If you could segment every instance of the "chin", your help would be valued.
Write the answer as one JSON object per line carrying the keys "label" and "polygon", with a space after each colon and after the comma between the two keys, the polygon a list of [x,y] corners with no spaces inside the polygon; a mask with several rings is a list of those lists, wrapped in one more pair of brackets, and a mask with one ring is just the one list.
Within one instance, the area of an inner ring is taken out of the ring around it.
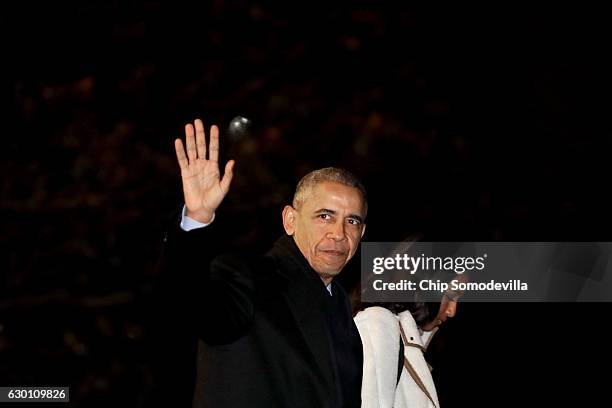
{"label": "chin", "polygon": [[341,271],[342,270],[334,270],[326,269],[322,269],[318,271],[316,271],[320,274],[330,276],[334,276],[338,275]]}
{"label": "chin", "polygon": [[336,264],[333,268],[329,267],[326,269],[328,269],[328,273],[332,275],[338,275],[343,269],[345,265],[346,264],[342,263],[338,265],[336,267]]}
{"label": "chin", "polygon": [[318,268],[314,270],[320,275],[324,277],[334,277],[340,274],[342,268],[337,269],[323,268]]}

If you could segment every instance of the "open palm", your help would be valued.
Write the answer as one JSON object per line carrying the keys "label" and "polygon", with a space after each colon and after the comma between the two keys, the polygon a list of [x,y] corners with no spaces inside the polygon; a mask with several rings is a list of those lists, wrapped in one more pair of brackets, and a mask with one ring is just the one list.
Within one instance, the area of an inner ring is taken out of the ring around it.
{"label": "open palm", "polygon": [[[187,216],[201,222],[210,222],[214,213],[228,192],[233,175],[234,160],[230,160],[226,165],[224,175],[221,179],[218,162],[219,148],[219,129],[213,125],[210,130],[210,143],[207,150],[204,127],[201,119],[196,119],[194,125],[190,124],[185,125],[186,145],[186,152],[181,138],[175,140],[175,149],[181,173],[186,211]],[[208,160],[206,157],[208,150]]]}

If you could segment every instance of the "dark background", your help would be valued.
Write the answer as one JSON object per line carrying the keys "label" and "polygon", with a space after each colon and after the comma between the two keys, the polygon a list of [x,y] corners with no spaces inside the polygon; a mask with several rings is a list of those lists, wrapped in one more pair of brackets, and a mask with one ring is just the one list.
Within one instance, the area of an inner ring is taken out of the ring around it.
{"label": "dark background", "polygon": [[[263,250],[281,233],[280,210],[290,199],[297,180],[312,169],[332,165],[348,168],[363,179],[371,198],[366,241],[394,241],[418,234],[431,241],[610,241],[610,103],[609,24],[603,7],[530,7],[372,5],[368,2],[274,5],[270,2],[219,1],[207,3],[162,0],[25,2],[2,5],[3,66],[8,82],[9,100],[1,147],[0,385],[70,385],[72,407],[139,406],[153,385],[149,352],[151,282],[167,216],[181,201],[180,181],[172,140],[182,135],[184,124],[198,117],[222,128],[222,157],[237,159],[233,188],[223,205],[237,232],[232,238],[235,245]],[[603,380],[610,357],[606,330],[611,309],[608,304],[459,304],[458,316],[440,332],[430,354],[442,406],[601,403],[606,391]],[[223,135],[235,115],[249,116],[254,125],[249,136],[234,140]]]}

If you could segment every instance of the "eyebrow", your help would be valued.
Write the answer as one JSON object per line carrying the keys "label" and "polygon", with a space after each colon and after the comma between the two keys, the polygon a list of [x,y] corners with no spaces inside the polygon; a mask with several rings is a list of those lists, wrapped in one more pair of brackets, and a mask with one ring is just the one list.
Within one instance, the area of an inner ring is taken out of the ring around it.
{"label": "eyebrow", "polygon": [[[320,210],[315,211],[315,215],[316,214],[328,213],[333,215],[337,214],[337,211],[329,209],[324,208],[318,209]],[[354,214],[349,214],[348,217],[349,218],[355,219],[361,223],[363,223],[363,219],[361,216]]]}

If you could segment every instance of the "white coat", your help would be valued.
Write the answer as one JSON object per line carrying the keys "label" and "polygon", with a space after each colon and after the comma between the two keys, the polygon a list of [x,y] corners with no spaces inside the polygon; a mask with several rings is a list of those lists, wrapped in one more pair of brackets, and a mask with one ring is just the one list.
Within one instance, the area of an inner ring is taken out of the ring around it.
{"label": "white coat", "polygon": [[[433,332],[425,332],[425,336],[422,335],[410,312],[406,311],[396,315],[387,309],[376,306],[365,309],[355,316],[355,321],[362,340],[364,357],[362,388],[362,408],[439,408],[438,398],[429,367],[425,360],[423,353]],[[405,334],[404,343],[404,355],[408,363],[402,368],[399,384],[397,380],[399,352],[400,352],[400,322]]]}

